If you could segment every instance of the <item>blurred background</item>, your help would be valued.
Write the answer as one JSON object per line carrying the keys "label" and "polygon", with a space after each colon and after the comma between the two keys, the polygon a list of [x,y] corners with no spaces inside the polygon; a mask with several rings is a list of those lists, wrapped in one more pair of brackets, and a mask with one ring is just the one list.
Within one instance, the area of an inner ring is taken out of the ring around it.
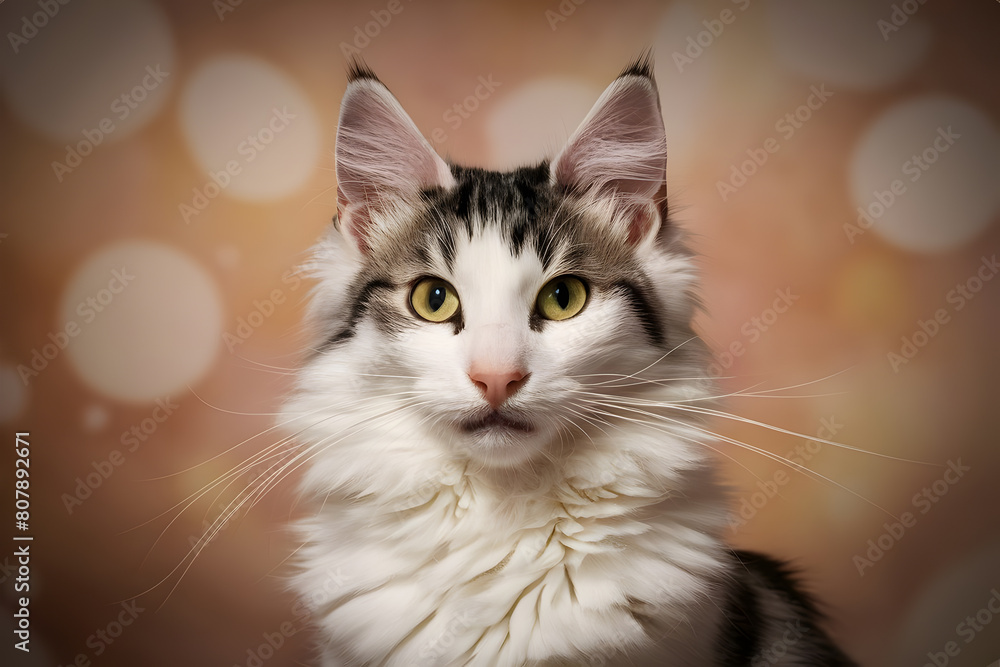
{"label": "blurred background", "polygon": [[[297,1],[8,0],[0,5],[3,159],[0,163],[0,425],[10,446],[18,432],[30,433],[30,526],[20,532],[12,519],[0,553],[1,627],[11,626],[18,600],[14,535],[30,536],[30,655],[14,650],[5,630],[3,665],[308,665],[314,639],[281,580],[294,545],[284,527],[297,514],[294,475],[235,516],[205,545],[202,532],[261,469],[250,466],[188,508],[183,501],[278,439],[270,429],[302,347],[300,325],[309,284],[295,269],[335,213],[334,140],[348,57],[359,54],[381,76],[441,154],[459,163],[501,168],[552,157],[623,65],[652,45],[668,136],[670,197],[699,254],[707,312],[698,327],[719,354],[716,369],[727,392],[783,391],[729,400],[726,408],[739,417],[856,448],[852,450],[724,418],[714,424],[720,434],[809,467],[809,476],[731,442],[719,444],[719,462],[733,490],[732,543],[793,561],[828,609],[832,632],[863,665],[986,665],[1000,658],[1000,426],[997,381],[1000,370],[1000,128],[1000,3],[992,2],[728,0],[711,2],[563,0],[452,4],[427,0]],[[14,499],[16,447],[5,446],[0,497]]]}

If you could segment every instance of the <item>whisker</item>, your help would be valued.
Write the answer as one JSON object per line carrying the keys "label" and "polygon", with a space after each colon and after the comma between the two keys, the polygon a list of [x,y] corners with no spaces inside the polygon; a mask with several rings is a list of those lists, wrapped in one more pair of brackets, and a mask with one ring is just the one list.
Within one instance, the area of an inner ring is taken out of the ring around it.
{"label": "whisker", "polygon": [[[269,445],[240,464],[236,466],[195,492],[158,515],[123,532],[129,532],[146,525],[171,512],[177,510],[174,516],[163,529],[150,548],[147,558],[172,525],[195,503],[228,479],[234,480],[262,461],[273,457],[272,453],[285,444],[289,442],[306,431],[339,415],[330,415],[320,421],[305,427],[273,444]],[[386,398],[388,396],[373,396],[351,402],[358,405],[371,400]],[[270,431],[283,425],[277,425],[267,430]],[[308,414],[313,414],[321,410],[321,408]],[[232,481],[222,489],[228,488]]]}
{"label": "whisker", "polygon": [[[177,580],[171,588],[161,606],[167,602],[202,552],[239,510],[245,504],[257,493],[248,487],[232,500],[180,562],[155,584],[138,595],[145,595],[159,587],[180,571]],[[328,439],[320,442],[320,446],[303,446],[303,451],[294,455],[291,460],[282,464],[278,471],[282,479],[327,447],[331,446],[354,434],[356,428],[365,425],[373,420],[395,413],[408,406],[404,404],[394,406],[386,411],[364,419],[348,428],[342,436],[333,442]],[[293,468],[289,469],[290,464],[307,454],[309,454]],[[269,474],[264,484],[275,478],[274,474]],[[324,419],[306,428],[313,428],[327,419]],[[178,515],[182,514],[190,505],[189,503]],[[171,525],[177,518],[171,520]]]}
{"label": "whisker", "polygon": [[[673,436],[700,446],[705,446],[720,455],[723,456],[742,468],[752,476],[759,481],[763,481],[755,472],[733,457],[705,441],[685,436],[674,431],[669,431],[658,427],[657,430],[668,433]],[[650,427],[653,426],[646,422],[625,417],[601,410],[596,410],[600,414],[618,419],[623,419],[630,422]],[[619,430],[623,430],[622,428],[606,420],[601,420],[601,422]]]}
{"label": "whisker", "polygon": [[[694,340],[698,337],[696,336],[692,336],[676,346],[664,354],[656,360],[640,370],[625,377],[625,379],[629,378],[633,378],[651,368],[661,362],[671,354],[681,347]],[[604,383],[597,383],[591,386],[600,386],[612,381],[608,381]]]}
{"label": "whisker", "polygon": [[[616,408],[633,412],[665,421],[678,424],[687,428],[691,428],[712,437],[760,454],[782,464],[795,469],[804,474],[813,476],[837,487],[851,494],[878,509],[894,519],[899,520],[896,516],[876,503],[845,486],[805,466],[763,449],[733,438],[728,437],[696,425],[662,415],[632,408],[622,405],[597,402],[611,409]],[[636,423],[644,423],[637,420]],[[616,416],[623,418],[620,414]]]}
{"label": "whisker", "polygon": [[[910,459],[868,450],[815,436],[811,436],[769,424],[723,411],[700,406],[682,405],[683,401],[675,402],[652,402],[638,403],[650,407],[660,407],[721,418],[748,424],[791,436],[821,443],[842,449],[852,451],[890,460],[939,468],[944,466],[935,463]],[[607,396],[612,399],[621,401],[620,397]]]}

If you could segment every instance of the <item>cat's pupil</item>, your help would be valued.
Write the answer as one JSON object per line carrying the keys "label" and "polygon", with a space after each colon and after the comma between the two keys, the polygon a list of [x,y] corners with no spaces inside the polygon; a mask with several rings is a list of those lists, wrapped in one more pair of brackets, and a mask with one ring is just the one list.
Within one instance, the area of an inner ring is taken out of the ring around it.
{"label": "cat's pupil", "polygon": [[554,295],[557,302],[561,308],[565,310],[569,304],[570,296],[569,290],[564,282],[560,282],[555,286]]}
{"label": "cat's pupil", "polygon": [[432,311],[436,311],[440,309],[443,304],[444,304],[447,292],[446,288],[442,287],[436,287],[430,291],[428,299],[428,305]]}

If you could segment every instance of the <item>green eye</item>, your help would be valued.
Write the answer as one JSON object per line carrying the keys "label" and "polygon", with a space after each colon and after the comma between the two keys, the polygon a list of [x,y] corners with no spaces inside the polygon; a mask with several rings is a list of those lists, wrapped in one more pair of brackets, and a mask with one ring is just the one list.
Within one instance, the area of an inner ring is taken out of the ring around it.
{"label": "green eye", "polygon": [[415,285],[411,293],[410,302],[413,309],[418,316],[425,320],[436,323],[443,322],[449,319],[459,310],[459,300],[456,291],[451,285],[441,279],[433,278],[423,278]]}
{"label": "green eye", "polygon": [[548,282],[539,292],[536,303],[539,314],[543,317],[550,320],[565,320],[578,314],[586,304],[588,293],[585,284],[578,278],[566,275],[558,277]]}

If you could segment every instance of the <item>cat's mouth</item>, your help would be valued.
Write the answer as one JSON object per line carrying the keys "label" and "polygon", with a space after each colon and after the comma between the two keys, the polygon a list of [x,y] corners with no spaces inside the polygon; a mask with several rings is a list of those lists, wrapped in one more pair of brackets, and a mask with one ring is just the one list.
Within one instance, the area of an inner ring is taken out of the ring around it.
{"label": "cat's mouth", "polygon": [[492,411],[487,414],[460,422],[459,426],[462,431],[471,434],[476,434],[499,431],[516,432],[527,434],[534,431],[534,427],[528,422],[497,411]]}

